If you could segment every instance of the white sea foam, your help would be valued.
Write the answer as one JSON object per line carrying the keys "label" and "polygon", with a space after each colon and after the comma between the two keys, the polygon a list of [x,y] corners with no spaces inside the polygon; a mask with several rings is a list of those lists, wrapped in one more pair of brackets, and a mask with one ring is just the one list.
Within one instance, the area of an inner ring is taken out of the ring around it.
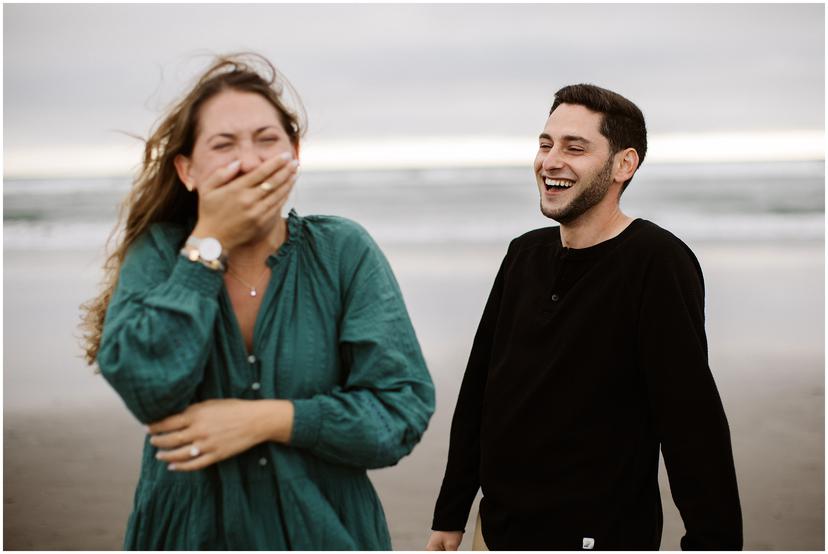
{"label": "white sea foam", "polygon": [[[346,216],[364,225],[379,243],[505,242],[531,229],[556,224],[539,214],[536,184],[530,168],[479,168],[333,172],[310,172],[302,176],[290,203],[302,214],[320,213]],[[626,213],[654,221],[686,240],[821,240],[824,236],[824,165],[820,163],[788,163],[681,165],[644,167],[621,200]],[[115,223],[118,204],[130,188],[128,179],[99,179],[28,180],[6,181],[4,191],[4,249],[9,250],[101,250]]]}

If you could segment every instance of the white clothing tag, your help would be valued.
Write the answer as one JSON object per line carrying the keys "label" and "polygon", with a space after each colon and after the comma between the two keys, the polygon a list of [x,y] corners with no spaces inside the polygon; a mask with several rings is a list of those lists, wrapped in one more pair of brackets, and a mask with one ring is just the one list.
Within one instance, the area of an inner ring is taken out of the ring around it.
{"label": "white clothing tag", "polygon": [[593,538],[583,537],[582,549],[587,550],[591,550],[593,549],[595,544],[595,540]]}

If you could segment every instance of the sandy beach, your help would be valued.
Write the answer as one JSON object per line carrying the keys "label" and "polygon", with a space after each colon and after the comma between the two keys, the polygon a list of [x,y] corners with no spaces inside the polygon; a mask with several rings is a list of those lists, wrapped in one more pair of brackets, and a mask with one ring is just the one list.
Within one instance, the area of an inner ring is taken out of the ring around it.
{"label": "sandy beach", "polygon": [[[92,252],[5,251],[4,308],[4,548],[19,550],[119,550],[136,480],[143,430],[104,382],[83,365],[74,337],[79,304],[93,294],[99,263]],[[707,323],[711,365],[729,418],[744,516],[745,549],[753,550],[822,550],[824,546],[824,248],[822,242],[738,243],[692,244],[705,272],[707,291]],[[506,244],[407,246],[382,245],[397,275],[437,388],[437,410],[420,445],[397,466],[370,473],[386,509],[395,549],[422,550],[428,537],[432,509],[443,473],[451,415],[471,342],[492,280],[505,249]],[[677,550],[683,528],[662,469],[662,489],[665,519],[662,549]]]}

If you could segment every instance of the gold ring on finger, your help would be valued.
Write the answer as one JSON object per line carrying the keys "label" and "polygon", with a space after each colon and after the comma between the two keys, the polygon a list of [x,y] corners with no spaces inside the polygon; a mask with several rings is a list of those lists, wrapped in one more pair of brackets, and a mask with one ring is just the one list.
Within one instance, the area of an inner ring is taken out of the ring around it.
{"label": "gold ring on finger", "polygon": [[259,186],[260,189],[266,192],[268,192],[274,189],[274,186],[268,181],[263,181]]}
{"label": "gold ring on finger", "polygon": [[194,458],[198,457],[201,453],[200,449],[196,446],[192,445],[189,451],[190,457]]}

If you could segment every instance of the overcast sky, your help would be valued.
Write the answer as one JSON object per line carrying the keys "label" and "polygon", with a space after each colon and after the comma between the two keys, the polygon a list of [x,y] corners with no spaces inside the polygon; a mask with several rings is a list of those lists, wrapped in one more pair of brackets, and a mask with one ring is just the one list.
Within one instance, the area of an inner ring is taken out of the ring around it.
{"label": "overcast sky", "polygon": [[267,55],[296,86],[308,110],[312,140],[334,140],[467,135],[537,137],[556,89],[575,82],[591,82],[620,92],[642,107],[651,133],[730,131],[823,130],[824,114],[824,4],[570,5],[231,5],[4,5],[4,143],[7,156],[23,150],[74,145],[125,145],[129,140],[112,131],[118,129],[145,135],[160,111],[206,63],[203,53],[252,49]]}

